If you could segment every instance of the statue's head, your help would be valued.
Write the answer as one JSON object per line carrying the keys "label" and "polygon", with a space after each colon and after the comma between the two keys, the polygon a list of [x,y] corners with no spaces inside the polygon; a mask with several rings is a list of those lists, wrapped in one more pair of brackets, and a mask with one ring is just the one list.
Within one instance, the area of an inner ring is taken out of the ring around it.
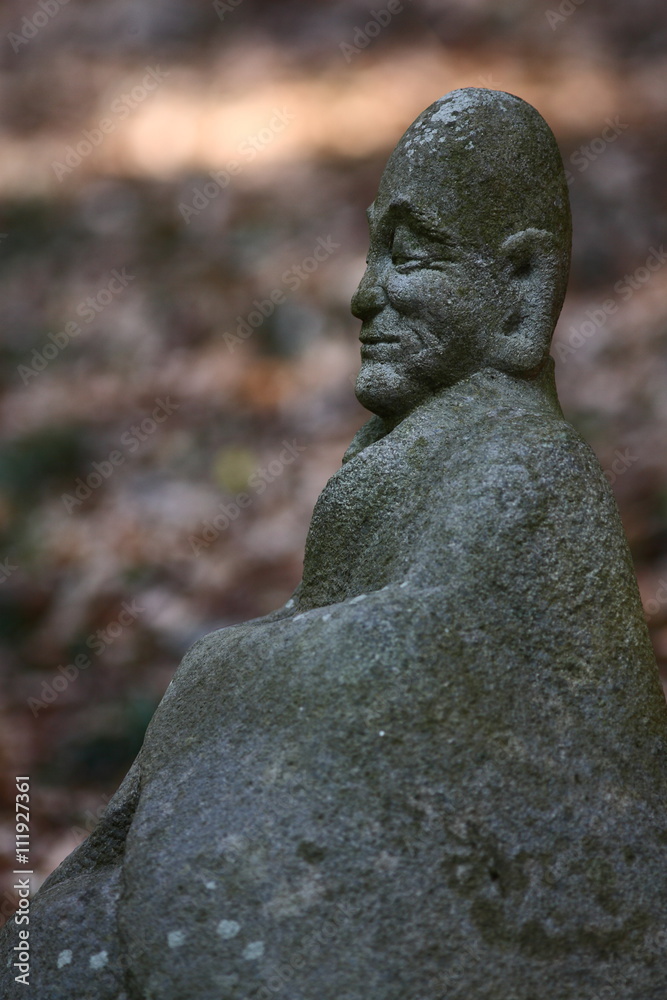
{"label": "statue's head", "polygon": [[362,362],[356,394],[364,406],[386,418],[399,419],[434,392],[488,367],[527,377],[540,370],[548,355],[551,338],[564,297],[569,267],[571,231],[568,191],[562,162],[553,134],[539,113],[523,100],[503,92],[471,88],[454,91],[434,103],[411,125],[392,153],[381,180],[377,198],[369,210],[370,244],[367,269],[352,301],[352,311],[361,321]]}

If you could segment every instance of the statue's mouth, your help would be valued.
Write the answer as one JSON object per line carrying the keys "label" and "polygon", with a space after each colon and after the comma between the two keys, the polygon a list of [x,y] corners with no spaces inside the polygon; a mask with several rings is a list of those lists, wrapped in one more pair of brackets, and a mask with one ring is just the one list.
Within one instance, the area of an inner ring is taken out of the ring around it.
{"label": "statue's mouth", "polygon": [[388,358],[393,352],[384,350],[392,345],[399,343],[400,338],[397,336],[385,335],[381,336],[375,335],[364,335],[360,337],[361,344],[361,348],[360,352],[362,360],[383,360]]}
{"label": "statue's mouth", "polygon": [[387,344],[399,342],[400,338],[397,334],[384,333],[380,334],[372,330],[364,331],[363,327],[359,337],[362,346],[370,346],[378,344]]}

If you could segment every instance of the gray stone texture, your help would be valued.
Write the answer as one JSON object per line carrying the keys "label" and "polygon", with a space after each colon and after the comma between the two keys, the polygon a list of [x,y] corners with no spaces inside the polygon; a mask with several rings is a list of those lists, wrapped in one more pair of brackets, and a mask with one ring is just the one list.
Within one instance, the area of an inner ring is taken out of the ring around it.
{"label": "gray stone texture", "polygon": [[[372,213],[370,264],[352,306],[363,322],[359,398],[376,413],[360,431],[317,502],[307,543],[303,580],[291,601],[273,615],[207,635],[187,653],[151,723],[141,752],[95,833],[51,876],[32,904],[33,974],[29,993],[3,969],[2,996],[80,1000],[441,1000],[664,1000],[667,879],[667,714],[615,500],[592,452],[561,416],[547,351],[565,288],[570,237],[566,187],[553,137],[536,111],[517,98],[493,91],[463,90],[436,102],[410,127],[388,163]],[[16,939],[12,923],[4,931],[6,955]],[[70,948],[72,961],[58,970],[58,955]],[[106,964],[91,969],[90,958],[103,952]]]}

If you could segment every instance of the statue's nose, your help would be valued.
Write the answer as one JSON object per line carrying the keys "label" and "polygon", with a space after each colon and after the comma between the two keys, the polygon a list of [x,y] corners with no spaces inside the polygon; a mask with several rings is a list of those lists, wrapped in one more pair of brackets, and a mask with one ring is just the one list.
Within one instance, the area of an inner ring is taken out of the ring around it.
{"label": "statue's nose", "polygon": [[382,310],[387,303],[387,297],[376,270],[369,265],[351,301],[351,311],[353,315],[363,321],[370,320]]}

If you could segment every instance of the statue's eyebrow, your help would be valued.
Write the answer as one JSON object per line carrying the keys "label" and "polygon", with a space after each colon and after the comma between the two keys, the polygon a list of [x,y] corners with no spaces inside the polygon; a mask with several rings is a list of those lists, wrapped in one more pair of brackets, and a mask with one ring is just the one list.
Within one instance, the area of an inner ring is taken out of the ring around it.
{"label": "statue's eyebrow", "polygon": [[[392,201],[384,214],[384,218],[389,222],[398,222],[403,221],[427,237],[438,242],[452,247],[456,246],[456,241],[453,235],[445,229],[436,215],[428,210],[414,205],[404,198],[399,198]],[[376,206],[373,202],[366,213],[370,228],[378,220]]]}

